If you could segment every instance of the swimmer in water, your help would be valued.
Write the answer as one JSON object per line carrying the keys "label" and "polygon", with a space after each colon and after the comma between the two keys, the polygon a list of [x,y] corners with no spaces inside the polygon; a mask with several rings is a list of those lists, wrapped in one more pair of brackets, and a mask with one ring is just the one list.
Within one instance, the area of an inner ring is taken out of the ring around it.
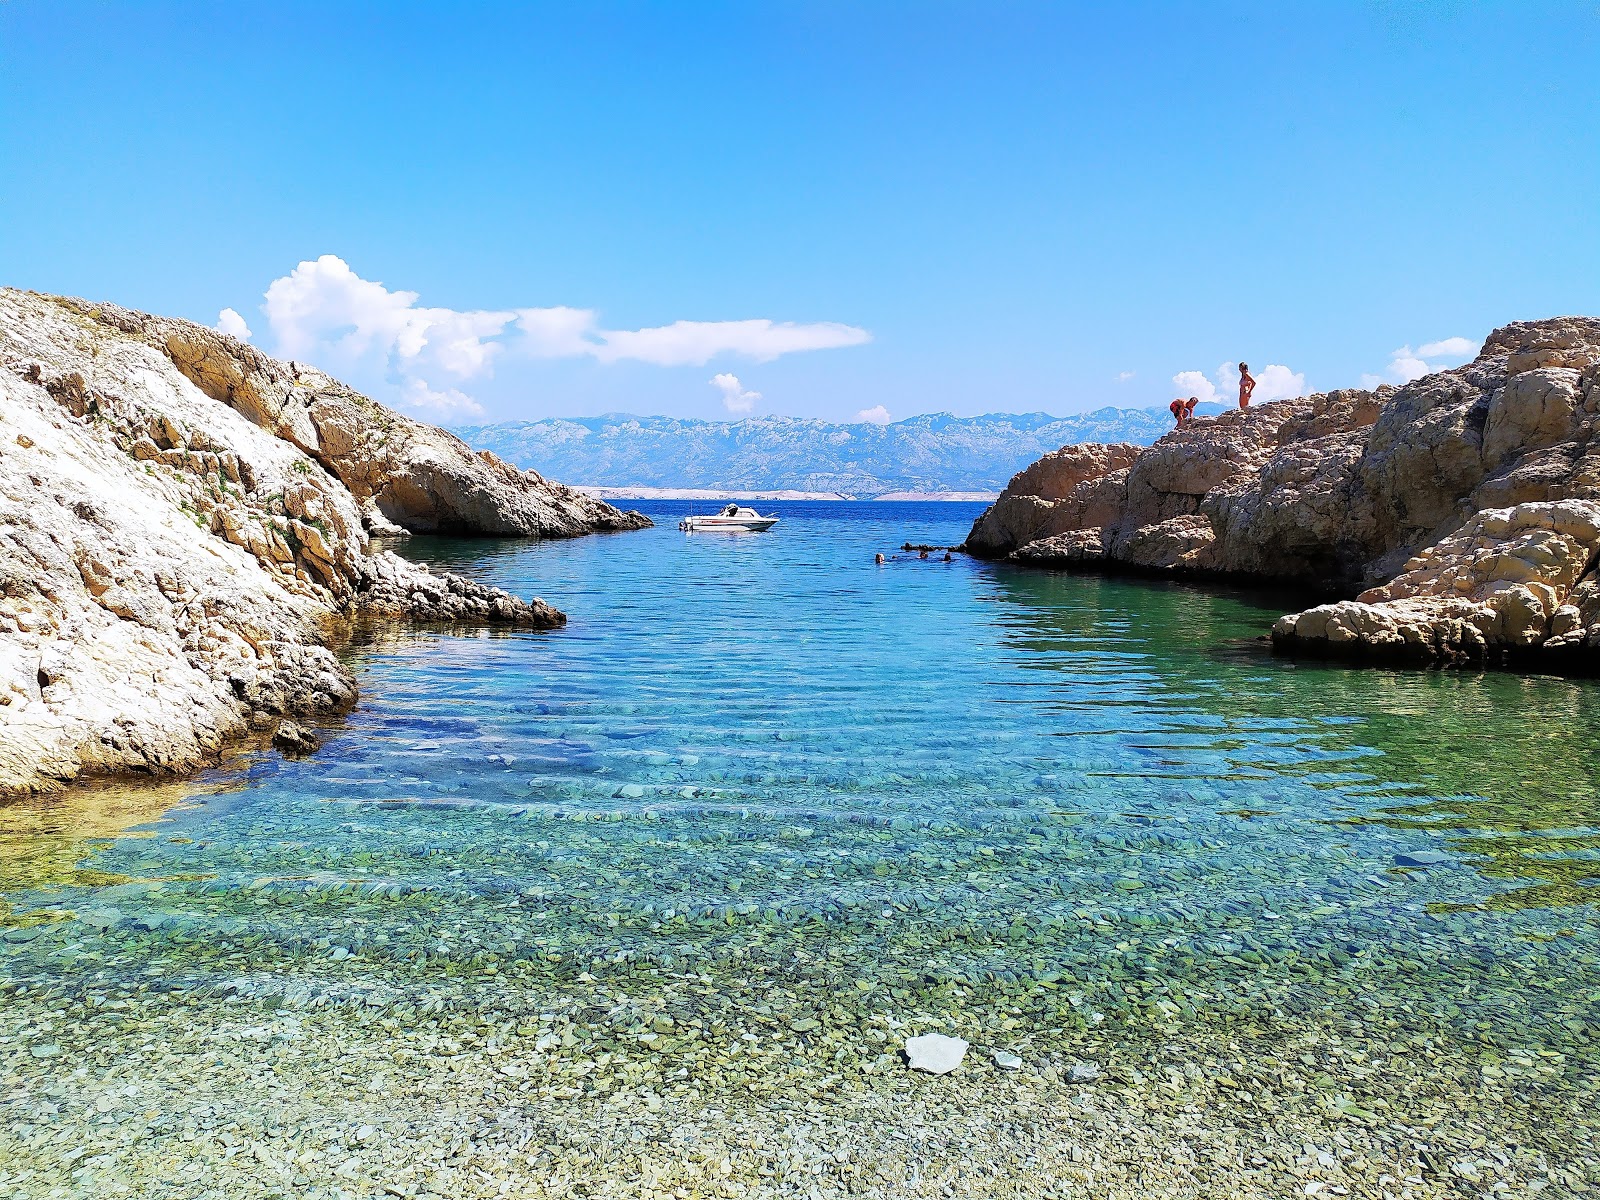
{"label": "swimmer in water", "polygon": [[1239,366],[1240,375],[1239,392],[1239,409],[1246,409],[1249,405],[1251,396],[1256,385],[1256,381],[1250,373],[1246,363],[1240,361]]}
{"label": "swimmer in water", "polygon": [[880,552],[875,555],[875,563],[882,566],[885,562],[885,556]]}

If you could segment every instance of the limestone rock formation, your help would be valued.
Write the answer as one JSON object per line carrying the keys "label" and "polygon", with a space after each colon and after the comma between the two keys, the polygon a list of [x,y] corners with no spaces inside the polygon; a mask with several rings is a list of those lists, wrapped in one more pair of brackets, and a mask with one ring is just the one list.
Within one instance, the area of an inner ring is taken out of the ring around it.
{"label": "limestone rock formation", "polygon": [[966,546],[975,555],[1057,566],[1092,566],[1291,582],[1347,598],[1278,620],[1272,638],[1284,649],[1422,661],[1532,661],[1586,670],[1600,659],[1600,319],[1571,317],[1509,325],[1491,334],[1474,362],[1395,388],[1336,391],[1193,420],[1147,448],[1090,445],[1063,448],[1022,472],[975,525]]}
{"label": "limestone rock formation", "polygon": [[135,770],[176,773],[210,760],[226,742],[252,729],[272,730],[288,715],[338,711],[355,701],[354,681],[328,645],[336,618],[365,614],[549,628],[566,620],[553,608],[405,561],[371,543],[368,529],[390,533],[395,527],[554,534],[634,525],[624,513],[471,454],[451,438],[400,418],[324,377],[308,375],[192,325],[4,289],[0,294],[0,793],[51,788],[83,774]]}
{"label": "limestone rock formation", "polygon": [[147,315],[113,305],[60,300],[83,318],[159,348],[179,372],[207,396],[231,406],[254,424],[293,444],[339,479],[361,503],[374,532],[431,532],[564,538],[599,531],[643,528],[651,523],[638,512],[623,513],[604,502],[508,464],[488,451],[474,452],[456,436],[397,414],[312,367],[274,360],[247,343],[188,321]]}

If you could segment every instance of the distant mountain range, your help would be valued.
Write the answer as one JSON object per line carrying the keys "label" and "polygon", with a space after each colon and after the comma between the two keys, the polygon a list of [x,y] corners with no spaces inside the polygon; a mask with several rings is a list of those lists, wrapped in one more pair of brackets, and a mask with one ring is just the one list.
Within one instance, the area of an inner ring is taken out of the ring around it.
{"label": "distant mountain range", "polygon": [[962,418],[947,414],[920,415],[886,425],[832,423],[816,419],[767,416],[727,422],[614,414],[590,418],[554,419],[454,429],[473,446],[566,483],[620,489],[633,487],[714,490],[736,493],[783,490],[871,497],[890,492],[999,492],[1016,472],[1047,452],[1067,444],[1090,441],[1148,444],[1173,427],[1166,410],[1106,408],[1074,416],[998,413]]}

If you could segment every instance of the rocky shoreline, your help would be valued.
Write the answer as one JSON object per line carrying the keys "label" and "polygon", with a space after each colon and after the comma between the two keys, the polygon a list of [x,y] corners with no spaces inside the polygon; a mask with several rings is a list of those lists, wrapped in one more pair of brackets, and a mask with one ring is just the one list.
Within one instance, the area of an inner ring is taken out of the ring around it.
{"label": "rocky shoreline", "polygon": [[210,762],[229,741],[274,728],[286,717],[338,712],[356,701],[355,683],[332,649],[340,618],[371,617],[552,628],[566,620],[555,608],[406,561],[381,547],[380,539],[420,532],[549,537],[645,527],[649,521],[473,450],[449,434],[398,415],[310,367],[274,360],[247,344],[195,324],[82,301],[0,289],[0,734],[0,795],[52,790],[75,778],[124,772],[179,773]]}
{"label": "rocky shoreline", "polygon": [[1285,652],[1380,662],[1493,665],[1590,673],[1600,664],[1600,318],[1567,317],[1509,325],[1491,334],[1474,362],[1397,387],[1335,391],[1192,420],[1149,447],[1090,444],[1064,447],[1024,469],[974,525],[965,548],[976,556],[1058,568],[1124,571],[1297,585],[1327,595],[1332,601],[1280,618],[1271,629],[1273,644]]}

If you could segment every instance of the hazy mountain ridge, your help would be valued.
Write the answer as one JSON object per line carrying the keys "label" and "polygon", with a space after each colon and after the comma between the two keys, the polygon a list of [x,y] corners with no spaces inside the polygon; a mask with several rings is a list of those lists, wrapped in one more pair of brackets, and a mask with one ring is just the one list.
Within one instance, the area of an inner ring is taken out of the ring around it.
{"label": "hazy mountain ridge", "polygon": [[580,484],[613,487],[791,490],[869,496],[892,491],[942,492],[946,491],[999,492],[1017,472],[1048,451],[1079,442],[1131,442],[1145,446],[1172,428],[1172,418],[1165,410],[1106,408],[1062,418],[1038,412],[957,417],[949,413],[923,414],[887,425],[831,423],[820,419],[768,416],[726,422],[621,414],[498,424],[455,429],[466,441],[521,466]]}

